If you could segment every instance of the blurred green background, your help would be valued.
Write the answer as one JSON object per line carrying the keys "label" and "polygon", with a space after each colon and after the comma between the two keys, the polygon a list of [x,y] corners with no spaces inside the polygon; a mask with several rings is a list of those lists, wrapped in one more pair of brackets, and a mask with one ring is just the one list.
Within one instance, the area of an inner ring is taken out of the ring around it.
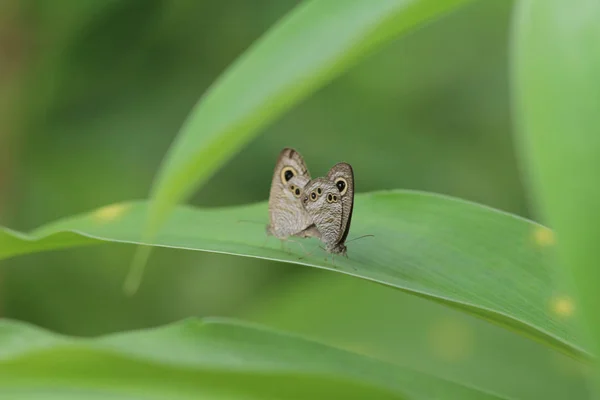
{"label": "blurred green background", "polygon": [[[233,0],[221,1],[165,0],[43,1],[3,0],[0,4],[0,223],[13,229],[28,230],[55,219],[115,202],[147,197],[154,173],[181,124],[202,93],[252,42],[299,2],[290,0]],[[519,336],[434,303],[377,285],[337,274],[266,261],[166,249],[154,251],[138,296],[126,298],[120,290],[135,248],[124,245],[101,246],[26,256],[1,263],[0,310],[2,316],[28,321],[56,331],[76,335],[93,335],[162,324],[190,316],[234,316],[309,335],[333,344],[516,395],[545,393],[552,397],[585,393],[583,368],[567,358]],[[198,206],[234,205],[267,200],[274,162],[281,147],[292,146],[303,154],[313,176],[323,175],[334,162],[349,161],[355,168],[357,192],[397,188],[426,190],[471,200],[529,217],[511,141],[507,51],[512,1],[477,1],[403,38],[366,60],[277,121],[222,169],[191,201]],[[498,376],[517,380],[517,384],[499,382]]]}

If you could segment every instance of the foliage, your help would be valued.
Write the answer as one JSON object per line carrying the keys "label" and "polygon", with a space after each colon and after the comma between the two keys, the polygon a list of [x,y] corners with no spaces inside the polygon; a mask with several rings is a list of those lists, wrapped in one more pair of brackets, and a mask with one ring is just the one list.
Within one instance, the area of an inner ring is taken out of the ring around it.
{"label": "foliage", "polygon": [[[229,200],[251,184],[242,182],[239,165],[227,170],[226,161],[245,155],[252,141],[280,116],[326,85],[360,61],[381,56],[372,52],[426,22],[431,22],[464,5],[462,0],[388,0],[346,3],[311,0],[298,5],[243,52],[209,88],[194,108],[196,69],[178,62],[179,74],[172,74],[165,59],[146,64],[143,49],[161,45],[161,33],[173,34],[183,55],[197,50],[185,47],[198,3],[149,1],[75,6],[53,27],[55,46],[41,51],[39,67],[23,77],[32,95],[23,99],[28,131],[33,132],[45,115],[69,115],[70,145],[75,147],[81,126],[92,126],[97,133],[109,132],[112,126],[134,133],[176,125],[192,109],[156,175],[148,201],[120,202],[53,221],[28,233],[0,228],[0,260],[32,254],[28,260],[50,260],[55,251],[102,243],[142,245],[128,287],[135,290],[150,248],[170,248],[170,256],[184,249],[214,254],[213,265],[199,265],[196,269],[233,271],[225,277],[231,288],[224,297],[236,296],[235,281],[253,281],[241,272],[251,264],[230,261],[242,258],[277,261],[279,266],[310,266],[329,271],[328,277],[313,281],[299,278],[288,294],[278,284],[262,300],[234,319],[188,319],[157,328],[140,330],[148,320],[116,324],[125,332],[84,339],[9,320],[0,323],[0,394],[14,398],[197,398],[395,398],[426,399],[587,398],[588,367],[599,342],[594,284],[598,220],[592,212],[597,198],[592,179],[598,146],[591,139],[596,126],[599,27],[594,22],[600,8],[589,0],[585,12],[558,1],[524,0],[516,5],[511,57],[519,155],[530,170],[531,189],[561,241],[557,247],[553,230],[525,218],[455,198],[408,190],[372,191],[373,176],[390,181],[417,160],[399,161],[393,132],[378,143],[364,126],[352,141],[333,135],[315,136],[321,149],[319,168],[334,163],[330,153],[353,148],[355,158],[367,157],[372,179],[359,179],[351,236],[376,235],[349,244],[349,258],[326,258],[313,239],[281,244],[264,236],[267,212],[265,202],[230,206]],[[292,134],[251,153],[257,179],[268,183],[273,156],[290,137],[304,137],[301,114],[288,123]],[[106,171],[119,154],[134,171],[123,171],[123,186],[136,177],[135,164],[153,151],[118,152],[121,137],[106,138],[110,150]],[[127,117],[80,126],[77,119],[99,104],[119,115],[122,104],[135,103]],[[206,183],[216,193],[210,207],[176,206]],[[171,96],[182,104],[157,127],[148,110],[161,109]],[[157,70],[174,78],[170,85],[144,93]],[[82,89],[77,72],[95,68],[94,91]],[[58,21],[57,7],[29,4],[48,21]],[[69,184],[53,189],[41,176],[39,196],[58,191],[57,205]],[[102,48],[120,61],[116,69],[101,70]],[[212,288],[213,282],[183,275],[193,291]],[[105,35],[107,27],[133,44],[134,51]],[[113,101],[114,89],[125,93],[129,87],[138,97]],[[47,169],[70,176],[73,164],[65,163]],[[47,284],[38,270],[25,287]],[[96,201],[104,195],[100,184],[90,194]],[[381,93],[397,93],[383,80]],[[81,159],[94,156],[94,151],[75,152]],[[572,286],[564,270],[573,271],[576,285]],[[136,32],[129,31],[132,18],[140,22]],[[83,257],[101,253],[85,247]],[[377,163],[388,147],[387,164]],[[428,118],[416,111],[411,122]],[[327,116],[324,102],[314,109]],[[146,301],[143,285],[137,301]],[[175,300],[160,297],[159,306]],[[240,319],[257,320],[261,325],[248,324]],[[75,198],[89,192],[71,190]],[[369,106],[360,98],[356,109]],[[592,341],[584,334],[590,326]],[[555,246],[561,262],[555,262]]]}

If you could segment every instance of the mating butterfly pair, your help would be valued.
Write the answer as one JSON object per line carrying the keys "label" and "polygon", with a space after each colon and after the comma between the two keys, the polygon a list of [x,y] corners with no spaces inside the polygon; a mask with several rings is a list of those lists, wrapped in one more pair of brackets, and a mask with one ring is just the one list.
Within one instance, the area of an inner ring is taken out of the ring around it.
{"label": "mating butterfly pair", "polygon": [[347,249],[345,243],[349,232],[352,215],[354,199],[354,177],[352,167],[346,163],[338,163],[331,168],[326,177],[312,179],[304,161],[301,155],[293,149],[287,147],[281,151],[277,161],[271,185],[269,201],[269,209],[270,223],[267,227],[267,233],[283,240],[290,236],[309,237],[318,237],[325,245],[329,253],[346,255]]}

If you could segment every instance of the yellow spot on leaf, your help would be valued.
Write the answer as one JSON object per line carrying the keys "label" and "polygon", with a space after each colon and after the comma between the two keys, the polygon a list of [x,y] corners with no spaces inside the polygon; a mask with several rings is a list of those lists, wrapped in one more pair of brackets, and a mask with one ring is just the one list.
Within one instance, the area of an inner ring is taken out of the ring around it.
{"label": "yellow spot on leaf", "polygon": [[128,206],[123,204],[112,204],[114,205],[109,205],[101,208],[97,210],[93,213],[93,217],[96,221],[101,222],[108,222],[113,221],[117,219],[127,210]]}
{"label": "yellow spot on leaf", "polygon": [[555,244],[555,237],[553,231],[545,227],[537,226],[534,231],[534,240],[539,246],[544,247],[550,246]]}
{"label": "yellow spot on leaf", "polygon": [[557,296],[552,299],[551,304],[551,308],[553,313],[560,317],[568,317],[572,316],[575,310],[575,305],[573,299],[565,295],[560,295],[562,296]]}
{"label": "yellow spot on leaf", "polygon": [[429,340],[432,351],[437,357],[447,361],[452,361],[454,362],[462,360],[468,357],[472,350],[474,345],[474,338],[470,329],[463,323],[458,320],[449,318],[445,318],[436,322],[432,327],[429,334]]}

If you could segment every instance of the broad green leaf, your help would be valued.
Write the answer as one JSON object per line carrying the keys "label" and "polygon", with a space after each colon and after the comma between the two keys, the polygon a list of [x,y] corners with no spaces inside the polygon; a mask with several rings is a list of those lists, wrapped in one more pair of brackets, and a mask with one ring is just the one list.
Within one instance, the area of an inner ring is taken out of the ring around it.
{"label": "broad green leaf", "polygon": [[600,2],[593,0],[566,2],[558,0],[542,1],[527,0],[520,3],[516,15],[514,45],[514,83],[518,128],[517,141],[524,164],[527,168],[533,189],[533,194],[544,218],[556,231],[558,242],[557,250],[564,270],[564,279],[572,277],[577,288],[578,310],[594,337],[592,352],[600,350],[600,314],[598,310],[600,295],[598,290],[600,254],[600,187],[597,182],[600,166]]}
{"label": "broad green leaf", "polygon": [[169,219],[154,241],[144,243],[140,226],[147,210],[147,203],[131,203],[111,206],[44,226],[27,236],[4,231],[0,237],[0,258],[36,251],[87,244],[99,240],[207,251],[276,260],[322,268],[360,277],[394,287],[450,305],[511,328],[575,355],[584,357],[585,353],[570,312],[568,297],[554,282],[555,271],[552,254],[551,231],[532,222],[482,206],[442,196],[414,192],[391,191],[360,194],[356,196],[350,239],[367,234],[376,236],[349,242],[348,257],[327,258],[314,239],[286,243],[286,249],[273,237],[267,238],[265,234],[268,213],[266,203],[228,208],[198,209],[181,206]]}
{"label": "broad green leaf", "polygon": [[[153,201],[149,212],[144,238],[151,239],[172,208],[199,187],[220,167],[273,120],[357,62],[362,57],[409,30],[463,4],[469,0],[380,0],[376,2],[309,0],[303,2],[270,30],[247,51],[221,76],[201,99],[186,121],[169,151],[155,179],[151,196]],[[137,255],[131,273],[126,282],[126,290],[131,293],[137,289],[149,250],[142,249]]]}
{"label": "broad green leaf", "polygon": [[316,272],[298,274],[273,286],[237,316],[275,328],[308,336],[326,344],[356,352],[398,365],[405,366],[472,387],[476,387],[506,398],[525,400],[538,400],[589,399],[588,366],[548,347],[510,331],[446,306],[385,286],[339,274],[324,274]]}
{"label": "broad green leaf", "polygon": [[89,399],[99,398],[124,399],[299,399],[362,398],[396,399],[498,399],[492,395],[447,381],[297,337],[238,322],[218,320],[187,320],[158,328],[86,339],[61,336],[20,323],[5,320],[0,323],[0,397],[14,399]]}

